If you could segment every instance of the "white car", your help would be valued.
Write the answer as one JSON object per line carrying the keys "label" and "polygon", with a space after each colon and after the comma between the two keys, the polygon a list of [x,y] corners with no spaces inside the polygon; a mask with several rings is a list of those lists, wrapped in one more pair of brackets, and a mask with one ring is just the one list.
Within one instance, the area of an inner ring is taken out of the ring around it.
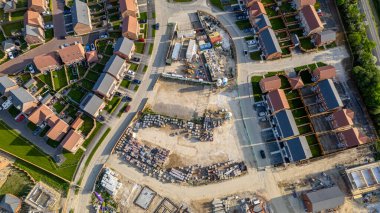
{"label": "white car", "polygon": [[54,27],[53,24],[46,24],[45,27],[45,29],[52,29]]}
{"label": "white car", "polygon": [[108,38],[108,35],[102,35],[98,38]]}
{"label": "white car", "polygon": [[34,74],[35,72],[33,65],[30,65],[28,68],[30,72],[30,73]]}
{"label": "white car", "polygon": [[10,59],[14,59],[13,53],[12,52],[8,52],[8,56]]}
{"label": "white car", "polygon": [[131,70],[128,70],[127,73],[127,75],[134,77],[135,76],[135,72]]}
{"label": "white car", "polygon": [[5,101],[2,105],[3,109],[5,110],[9,108],[12,104],[11,100],[9,99]]}

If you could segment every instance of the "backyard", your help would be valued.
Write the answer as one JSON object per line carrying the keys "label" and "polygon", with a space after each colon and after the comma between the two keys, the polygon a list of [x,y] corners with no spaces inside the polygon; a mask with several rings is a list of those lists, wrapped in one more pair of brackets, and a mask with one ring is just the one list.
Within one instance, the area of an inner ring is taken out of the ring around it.
{"label": "backyard", "polygon": [[18,170],[14,168],[11,168],[9,173],[4,184],[0,187],[0,196],[4,195],[5,194],[12,194],[18,197],[22,197],[27,195],[33,185],[33,183],[30,179],[25,172]]}
{"label": "backyard", "polygon": [[68,85],[66,75],[64,68],[61,68],[63,69],[57,70],[52,72],[52,76],[54,81],[54,90],[57,91],[58,91],[62,88]]}
{"label": "backyard", "polygon": [[253,92],[253,94],[255,102],[260,101],[262,101],[262,97],[261,94],[262,94],[259,83],[260,81],[263,77],[261,76],[253,76],[251,79],[252,86]]}

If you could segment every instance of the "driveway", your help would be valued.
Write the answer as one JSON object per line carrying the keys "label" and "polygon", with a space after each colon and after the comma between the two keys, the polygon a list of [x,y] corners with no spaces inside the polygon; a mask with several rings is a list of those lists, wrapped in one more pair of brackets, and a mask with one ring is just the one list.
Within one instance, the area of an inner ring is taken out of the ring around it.
{"label": "driveway", "polygon": [[55,38],[60,38],[66,36],[66,31],[64,25],[65,27],[64,15],[63,13],[65,4],[64,1],[65,0],[53,0],[52,2],[52,6],[53,12],[52,10],[53,18],[54,30],[54,34]]}
{"label": "driveway", "polygon": [[82,43],[82,39],[79,37],[69,37],[63,40],[58,40],[54,38],[50,41],[19,56],[14,59],[7,62],[1,65],[0,66],[0,75],[7,74],[15,74],[23,70],[27,65],[32,63],[33,62],[33,58],[39,55],[45,54],[59,49],[59,46],[64,44],[67,43],[73,43],[76,41],[80,43]]}

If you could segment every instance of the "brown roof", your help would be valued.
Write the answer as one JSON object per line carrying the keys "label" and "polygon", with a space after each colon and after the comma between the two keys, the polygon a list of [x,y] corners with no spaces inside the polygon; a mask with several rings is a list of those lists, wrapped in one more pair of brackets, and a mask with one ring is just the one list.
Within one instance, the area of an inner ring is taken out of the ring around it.
{"label": "brown roof", "polygon": [[52,52],[45,55],[41,55],[34,57],[33,61],[35,65],[38,70],[43,70],[48,69],[52,67],[56,67],[61,65],[60,61],[57,54],[54,52]]}
{"label": "brown roof", "polygon": [[290,107],[287,99],[285,95],[284,90],[280,89],[278,89],[273,91],[272,91],[267,94],[267,97],[269,100],[268,104],[273,107],[274,112],[275,111],[278,111],[284,109],[289,109]]}
{"label": "brown roof", "polygon": [[342,134],[347,145],[349,147],[357,146],[365,143],[368,141],[368,137],[367,137],[363,134],[356,128],[353,128],[339,132]]}
{"label": "brown roof", "polygon": [[123,34],[126,32],[137,33],[137,32],[139,28],[137,18],[132,16],[126,16],[123,20],[122,26],[122,30]]}
{"label": "brown roof", "polygon": [[353,125],[354,112],[352,110],[348,109],[342,109],[333,113],[335,124],[335,128],[346,127],[344,126],[349,126]]}
{"label": "brown roof", "polygon": [[254,2],[258,1],[260,0],[247,0],[246,2],[246,6],[247,8],[251,7]]}
{"label": "brown roof", "polygon": [[265,78],[260,81],[260,87],[263,93],[274,90],[279,89],[281,86],[281,79],[277,76],[273,76],[271,77]]}
{"label": "brown roof", "polygon": [[301,77],[299,76],[296,77],[288,78],[289,84],[290,82],[291,87],[293,90],[301,88],[305,85],[304,84]]}
{"label": "brown roof", "polygon": [[301,8],[306,5],[312,5],[316,4],[316,0],[298,0],[300,8]]}
{"label": "brown roof", "polygon": [[53,140],[58,141],[60,141],[64,135],[68,132],[69,128],[69,126],[66,122],[61,119],[59,119],[55,124],[55,125],[51,127],[49,131],[47,132],[46,136]]}
{"label": "brown roof", "polygon": [[86,52],[86,59],[88,63],[94,63],[98,62],[99,58],[98,59],[97,51],[93,50],[95,51],[92,51]]}
{"label": "brown roof", "polygon": [[42,21],[43,19],[41,15],[37,12],[31,10],[27,10],[24,15],[24,23],[25,25],[38,26],[42,28],[44,28],[43,22]]}
{"label": "brown roof", "polygon": [[315,77],[319,76],[319,78],[318,80],[330,79],[335,77],[336,75],[336,69],[335,67],[331,65],[329,65],[325,66],[316,68],[313,72],[313,76]]}
{"label": "brown roof", "polygon": [[34,6],[46,7],[45,6],[45,0],[28,0],[28,2],[29,6],[27,7]]}
{"label": "brown roof", "polygon": [[70,131],[65,137],[62,142],[63,146],[63,148],[74,153],[77,149],[81,144],[84,140],[82,136],[74,130],[70,130]]}
{"label": "brown roof", "polygon": [[323,25],[314,7],[315,6],[309,5],[305,5],[301,10],[302,13],[305,18],[306,21],[308,26],[309,26],[309,30],[311,31],[320,27],[323,27]]}
{"label": "brown roof", "polygon": [[137,12],[137,5],[136,5],[134,0],[119,0],[119,5],[121,14],[122,13],[124,13],[124,11],[128,10],[130,11]]}
{"label": "brown roof", "polygon": [[84,122],[84,120],[79,117],[77,117],[71,125],[71,129],[72,128],[75,130],[79,129],[83,124]]}
{"label": "brown roof", "polygon": [[58,50],[58,53],[64,64],[70,64],[76,62],[76,61],[84,59],[85,55],[85,52],[83,47],[82,44],[75,44]]}
{"label": "brown roof", "polygon": [[255,17],[261,14],[266,14],[266,11],[264,6],[261,2],[257,1],[256,1],[251,4],[253,5],[249,7],[249,16]]}
{"label": "brown roof", "polygon": [[45,121],[55,113],[47,106],[43,104],[44,105],[41,105],[31,113],[28,119],[29,119],[29,121],[35,124],[39,124],[44,121]]}
{"label": "brown roof", "polygon": [[47,122],[50,127],[53,127],[56,123],[59,119],[60,121],[60,119],[57,115],[53,114],[48,118]]}

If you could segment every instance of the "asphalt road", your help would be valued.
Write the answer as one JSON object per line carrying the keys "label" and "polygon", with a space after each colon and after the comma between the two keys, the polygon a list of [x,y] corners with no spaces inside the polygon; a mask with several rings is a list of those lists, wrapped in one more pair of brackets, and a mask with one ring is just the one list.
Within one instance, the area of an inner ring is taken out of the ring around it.
{"label": "asphalt road", "polygon": [[377,65],[380,65],[380,39],[378,34],[375,20],[373,20],[373,17],[376,17],[376,13],[375,15],[372,14],[371,5],[369,5],[369,1],[367,0],[360,0],[359,3],[362,13],[364,13],[368,24],[367,30],[367,34],[368,38],[376,43],[376,46],[373,51],[374,56],[377,58]]}

